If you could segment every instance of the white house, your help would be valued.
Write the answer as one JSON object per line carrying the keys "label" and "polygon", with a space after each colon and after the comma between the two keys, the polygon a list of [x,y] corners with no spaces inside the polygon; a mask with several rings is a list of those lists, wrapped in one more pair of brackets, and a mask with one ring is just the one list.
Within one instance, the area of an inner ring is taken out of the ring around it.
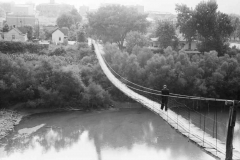
{"label": "white house", "polygon": [[151,47],[160,48],[160,44],[158,40],[160,38],[157,37],[155,38],[150,38]]}
{"label": "white house", "polygon": [[52,32],[52,42],[56,44],[67,42],[68,38],[68,29],[60,28],[62,29],[58,28],[56,29]]}
{"label": "white house", "polygon": [[27,29],[23,27],[17,27],[19,28],[14,28],[9,31],[10,32],[4,33],[4,40],[7,41],[19,41],[26,42],[28,40],[27,35]]}
{"label": "white house", "polygon": [[[179,49],[185,50],[189,50],[189,42],[188,42],[185,40],[179,40]],[[191,42],[191,46],[190,50],[197,50],[197,42],[198,41],[194,40]]]}
{"label": "white house", "polygon": [[189,49],[189,42],[187,42],[183,35],[177,31],[177,37],[179,41],[179,49],[185,50],[197,50],[197,43],[199,43],[195,40],[194,39],[191,43],[191,48]]}

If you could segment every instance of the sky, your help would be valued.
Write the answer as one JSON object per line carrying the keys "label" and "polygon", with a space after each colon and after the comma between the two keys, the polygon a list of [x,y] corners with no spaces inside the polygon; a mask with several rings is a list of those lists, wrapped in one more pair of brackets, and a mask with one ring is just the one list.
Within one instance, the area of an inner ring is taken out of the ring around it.
{"label": "sky", "polygon": [[[143,5],[145,11],[154,11],[167,12],[171,13],[176,14],[175,9],[175,4],[185,4],[190,7],[195,8],[195,7],[198,3],[202,1],[203,0],[66,0],[55,0],[56,3],[68,3],[76,6],[77,9],[80,5],[85,5],[90,7],[90,9],[94,9],[98,8],[101,3],[112,3],[126,5]],[[219,11],[229,14],[233,13],[235,14],[239,14],[240,16],[240,0],[217,0],[218,6]],[[28,2],[30,1],[35,3],[36,4],[43,3],[47,3],[50,1],[48,0],[0,0],[0,2],[9,2],[14,1],[16,4]]]}

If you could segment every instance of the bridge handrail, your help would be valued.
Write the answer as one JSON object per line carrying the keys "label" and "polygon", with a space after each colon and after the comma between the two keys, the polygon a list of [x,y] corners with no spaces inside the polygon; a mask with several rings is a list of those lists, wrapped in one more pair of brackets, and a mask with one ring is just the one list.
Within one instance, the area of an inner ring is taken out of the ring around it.
{"label": "bridge handrail", "polygon": [[[170,95],[163,95],[166,96],[176,98],[191,99],[200,100],[215,101],[223,102],[228,101],[233,101],[235,100],[223,99],[213,98],[203,97],[193,96],[185,95],[170,93]],[[161,92],[162,91],[157,90],[142,86],[130,81],[123,77],[114,70],[106,60],[104,56],[102,56],[104,61],[111,70],[120,77],[130,83],[142,88],[150,90],[157,92],[158,92],[158,93],[156,93],[145,91],[147,93],[157,95],[162,95]],[[157,94],[159,93],[160,93],[161,94]],[[126,83],[125,85],[127,85]]]}

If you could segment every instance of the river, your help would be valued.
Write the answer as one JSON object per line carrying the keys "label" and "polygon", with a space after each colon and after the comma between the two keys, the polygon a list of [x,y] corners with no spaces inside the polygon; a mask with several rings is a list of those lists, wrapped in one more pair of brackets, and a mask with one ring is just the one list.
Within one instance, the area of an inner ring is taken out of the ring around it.
{"label": "river", "polygon": [[[121,109],[117,111],[98,111],[85,113],[81,112],[68,112],[46,113],[32,115],[24,118],[11,134],[0,141],[0,160],[54,160],[73,160],[77,159],[88,160],[154,160],[214,160],[214,158],[206,153],[200,148],[172,128],[159,116],[144,108],[137,108],[133,109]],[[240,145],[240,120],[239,114],[235,128],[235,134],[234,145]],[[219,119],[227,122],[227,111],[219,115]],[[218,125],[219,134],[224,134],[226,129]]]}

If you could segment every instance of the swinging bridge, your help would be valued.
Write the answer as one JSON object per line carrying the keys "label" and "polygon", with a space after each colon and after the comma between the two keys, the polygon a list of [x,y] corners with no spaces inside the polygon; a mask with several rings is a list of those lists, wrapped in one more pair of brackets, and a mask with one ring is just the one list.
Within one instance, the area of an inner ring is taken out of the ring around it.
{"label": "swinging bridge", "polygon": [[[227,124],[222,123],[224,122],[219,121],[217,112],[216,108],[213,113],[213,117],[210,117],[207,112],[203,113],[198,112],[195,108],[203,106],[207,106],[208,112],[212,105],[213,106],[222,107],[227,100],[225,99],[220,99],[200,97],[175,94],[169,94],[169,105],[167,112],[160,109],[161,105],[157,96],[162,96],[161,91],[156,90],[141,86],[130,81],[126,79],[113,70],[107,62],[102,55],[104,54],[102,46],[97,43],[93,40],[89,39],[89,40],[94,46],[95,52],[100,65],[104,73],[107,77],[113,84],[126,95],[144,106],[163,118],[168,124],[190,140],[195,143],[205,151],[211,155],[218,159],[227,159],[240,160],[240,152],[239,148],[233,148],[230,154],[226,152],[226,146],[225,139],[218,132],[218,125],[224,125],[227,129]],[[184,110],[187,115],[183,115],[182,109]],[[196,120],[200,122],[200,125],[197,126]],[[121,78],[121,82],[117,77]]]}

